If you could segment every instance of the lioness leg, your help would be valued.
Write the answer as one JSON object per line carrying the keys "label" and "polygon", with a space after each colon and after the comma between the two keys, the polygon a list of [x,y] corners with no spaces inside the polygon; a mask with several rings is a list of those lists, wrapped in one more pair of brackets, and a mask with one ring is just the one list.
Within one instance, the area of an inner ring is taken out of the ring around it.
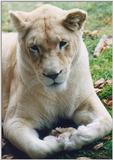
{"label": "lioness leg", "polygon": [[[65,142],[65,149],[79,149],[83,146],[89,143],[90,143],[95,140],[102,137],[110,132],[112,128],[112,120],[109,114],[99,99],[96,95],[94,95],[88,99],[77,109],[73,115],[73,120],[79,125],[78,129],[74,129],[72,134],[72,131],[69,136],[69,131],[68,134],[63,134],[59,136],[60,141],[62,138]],[[68,139],[67,137],[68,135]]]}
{"label": "lioness leg", "polygon": [[16,147],[25,152],[32,158],[42,158],[48,155],[49,154],[54,153],[52,152],[57,151],[61,150],[62,146],[62,144],[61,143],[57,141],[57,138],[53,136],[49,136],[49,138],[45,138],[44,140],[39,139],[38,133],[27,124],[29,123],[22,119],[11,119],[13,120],[8,120],[8,121],[4,123],[4,133],[6,137],[7,138],[8,138],[10,142],[14,144]]}

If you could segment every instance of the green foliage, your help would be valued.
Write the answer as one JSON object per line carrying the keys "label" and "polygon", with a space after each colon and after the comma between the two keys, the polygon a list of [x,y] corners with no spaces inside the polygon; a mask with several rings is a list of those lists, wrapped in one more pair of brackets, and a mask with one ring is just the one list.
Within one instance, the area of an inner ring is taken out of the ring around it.
{"label": "green foliage", "polygon": [[102,99],[106,99],[112,95],[112,86],[111,85],[107,85],[101,90],[103,91],[99,93],[99,97]]}
{"label": "green foliage", "polygon": [[[110,49],[106,49],[98,58],[92,58],[94,57],[90,56],[90,63],[91,71],[94,81],[99,79],[102,78],[107,79],[111,79],[112,77],[112,48],[108,48]],[[92,49],[93,51],[93,48]]]}
{"label": "green foliage", "polygon": [[[111,29],[112,31],[111,23],[112,25],[112,2],[47,2],[53,4],[57,6],[67,10],[67,9],[78,8],[85,10],[88,12],[88,16],[85,28],[88,30],[100,30],[100,35],[103,34],[110,34],[112,33]],[[12,26],[10,26],[10,22],[8,12],[10,10],[20,10],[29,11],[37,7],[36,6],[36,5],[41,2],[2,2],[2,28],[4,31],[8,31],[12,30]]]}

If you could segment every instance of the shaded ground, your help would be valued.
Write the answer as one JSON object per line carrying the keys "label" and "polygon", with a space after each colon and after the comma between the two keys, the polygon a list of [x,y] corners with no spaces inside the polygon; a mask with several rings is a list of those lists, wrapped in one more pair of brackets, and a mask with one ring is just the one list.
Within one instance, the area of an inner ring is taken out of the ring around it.
{"label": "shaded ground", "polygon": [[[111,145],[111,140],[112,138],[110,133],[109,135],[108,135],[102,139],[84,147],[81,149],[77,151],[75,150],[67,152],[66,150],[64,153],[64,151],[54,154],[48,156],[47,159],[71,159],[81,157],[85,157],[97,159],[110,159],[112,158],[111,155],[112,150]],[[2,154],[3,152],[2,158],[5,159],[29,159],[29,157],[24,153],[20,151],[15,147],[7,140],[3,137],[2,141],[3,145],[3,147]],[[70,127],[68,126],[76,127],[72,121],[66,120],[62,120],[62,119],[55,125],[54,123],[54,126]],[[50,132],[50,130],[43,130],[39,132],[41,136],[39,137],[42,138],[49,134]]]}

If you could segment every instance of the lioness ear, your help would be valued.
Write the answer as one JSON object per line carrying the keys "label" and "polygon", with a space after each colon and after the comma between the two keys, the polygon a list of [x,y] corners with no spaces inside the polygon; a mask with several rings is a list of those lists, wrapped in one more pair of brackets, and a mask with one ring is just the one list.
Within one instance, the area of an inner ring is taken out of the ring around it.
{"label": "lioness ear", "polygon": [[66,15],[65,16],[64,20],[63,21],[63,25],[68,29],[72,31],[76,31],[74,30],[79,29],[77,30],[81,29],[82,26],[84,21],[85,21],[87,14],[85,11],[78,9],[73,9],[69,11],[68,11]]}
{"label": "lioness ear", "polygon": [[12,21],[14,25],[14,26],[18,32],[22,31],[28,28],[29,25],[28,20],[28,13],[27,12],[13,11],[9,11],[10,16]]}

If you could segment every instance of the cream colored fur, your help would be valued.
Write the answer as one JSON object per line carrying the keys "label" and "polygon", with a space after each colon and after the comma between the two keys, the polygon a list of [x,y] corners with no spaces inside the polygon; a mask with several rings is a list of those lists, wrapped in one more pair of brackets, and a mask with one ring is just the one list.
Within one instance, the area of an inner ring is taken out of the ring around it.
{"label": "cream colored fur", "polygon": [[[21,150],[25,152],[32,158],[44,158],[49,154],[57,151],[74,149],[78,149],[87,144],[97,139],[102,137],[110,132],[112,128],[112,120],[109,114],[99,99],[94,90],[89,68],[88,53],[82,38],[82,32],[83,24],[86,18],[86,14],[84,11],[77,9],[66,11],[50,5],[44,5],[31,12],[15,12],[11,11],[10,14],[12,21],[18,33],[3,33],[3,45],[2,60],[3,64],[2,68],[3,78],[2,85],[3,83],[3,109],[4,129],[4,133],[11,143]],[[44,138],[43,140],[39,139],[39,136],[35,129],[40,129],[44,127],[51,127],[52,123],[57,120],[59,116],[73,119],[75,123],[79,126],[76,130],[74,127],[71,131],[67,128],[59,137],[49,136]],[[60,73],[55,80],[59,85],[55,86],[52,86],[53,80],[43,75],[56,72]],[[40,52],[33,56],[29,51],[29,47],[33,44],[40,46]],[[68,41],[68,45],[59,49],[59,43],[63,40]]]}

